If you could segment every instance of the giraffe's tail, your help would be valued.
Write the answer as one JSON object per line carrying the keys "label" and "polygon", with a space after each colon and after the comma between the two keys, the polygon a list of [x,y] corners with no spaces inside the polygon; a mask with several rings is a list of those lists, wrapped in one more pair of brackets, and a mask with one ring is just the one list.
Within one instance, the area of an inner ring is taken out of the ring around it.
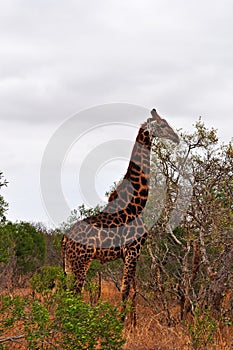
{"label": "giraffe's tail", "polygon": [[68,240],[67,236],[63,235],[61,247],[62,249],[62,257],[63,265],[63,269],[66,275],[67,274],[71,272],[69,268],[68,268],[70,264],[68,263],[67,256],[67,244]]}
{"label": "giraffe's tail", "polygon": [[65,257],[66,253],[65,255],[66,249],[67,237],[64,235],[63,234],[61,245],[62,259],[64,273],[65,271]]}

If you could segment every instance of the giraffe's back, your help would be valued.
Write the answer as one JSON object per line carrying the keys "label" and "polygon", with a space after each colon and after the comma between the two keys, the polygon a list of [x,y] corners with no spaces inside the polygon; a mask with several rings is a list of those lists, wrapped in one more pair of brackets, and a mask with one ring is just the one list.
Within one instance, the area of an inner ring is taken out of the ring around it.
{"label": "giraffe's back", "polygon": [[103,223],[99,221],[94,217],[90,217],[86,219],[81,221],[77,221],[69,230],[67,230],[65,235],[70,239],[84,246],[89,248],[102,249],[112,249],[129,245],[138,240],[145,235],[146,229],[145,225],[141,217],[139,216],[130,221],[126,223],[119,222],[117,226],[109,214],[110,218]]}

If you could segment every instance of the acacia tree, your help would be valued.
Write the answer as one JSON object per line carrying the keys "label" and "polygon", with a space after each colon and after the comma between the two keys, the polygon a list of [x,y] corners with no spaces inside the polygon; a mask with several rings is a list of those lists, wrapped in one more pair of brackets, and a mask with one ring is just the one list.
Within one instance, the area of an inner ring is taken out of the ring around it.
{"label": "acacia tree", "polygon": [[175,151],[169,143],[165,143],[158,139],[154,146],[155,156],[152,160],[151,193],[145,213],[145,219],[150,227],[150,235],[147,245],[149,258],[144,256],[144,261],[147,261],[147,275],[151,278],[141,281],[148,290],[153,291],[158,305],[162,304],[167,316],[167,321],[171,323],[171,316],[169,310],[169,301],[174,298],[180,301],[181,318],[185,318],[188,312],[196,308],[210,303],[220,310],[223,292],[227,290],[232,282],[231,273],[232,265],[232,257],[230,245],[233,228],[233,217],[232,213],[233,203],[232,197],[233,183],[233,148],[231,142],[227,145],[219,145],[216,130],[208,130],[200,119],[196,124],[194,134],[180,133],[181,144]]}

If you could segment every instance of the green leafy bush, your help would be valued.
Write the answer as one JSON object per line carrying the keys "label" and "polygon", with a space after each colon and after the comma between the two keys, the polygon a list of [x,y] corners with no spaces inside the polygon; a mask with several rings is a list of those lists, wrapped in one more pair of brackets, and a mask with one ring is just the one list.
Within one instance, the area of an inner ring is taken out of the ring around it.
{"label": "green leafy bush", "polygon": [[65,289],[66,285],[66,277],[61,267],[55,266],[43,266],[40,271],[40,273],[37,273],[33,275],[30,281],[31,286],[33,290],[44,295],[46,294],[50,294],[52,289],[55,288],[57,292]]}
{"label": "green leafy bush", "polygon": [[15,241],[15,250],[17,258],[17,263],[22,273],[26,273],[34,270],[43,263],[45,256],[45,243],[44,239],[40,233],[31,224],[22,222],[18,224],[12,224],[11,223]]}
{"label": "green leafy bush", "polygon": [[101,302],[92,307],[89,303],[85,303],[80,297],[70,292],[66,292],[61,294],[56,312],[56,317],[59,322],[60,331],[63,333],[62,348],[69,349],[95,349],[98,344],[99,349],[108,350],[121,349],[124,342],[122,335],[123,325],[119,320],[120,315],[118,310],[113,306],[106,302]]}
{"label": "green leafy bush", "polygon": [[[68,291],[55,290],[54,294],[50,292],[50,297],[46,299],[39,297],[36,300],[34,295],[12,297],[4,296],[0,296],[0,310],[1,316],[0,329],[1,333],[0,342],[2,349],[12,349],[14,340],[21,343],[28,349],[67,349],[78,350],[87,349],[91,350],[96,348],[106,350],[122,349],[124,342],[122,335],[123,328],[123,324],[120,320],[120,313],[114,306],[106,302],[100,302],[93,307],[88,303],[84,302],[81,296]],[[41,284],[37,284],[39,275],[34,280],[34,287],[37,291],[42,289],[54,276],[55,270],[47,268],[46,272],[42,273]],[[15,332],[10,341],[7,336],[4,339],[4,334],[9,334],[9,332]],[[51,276],[48,275],[50,270]]]}
{"label": "green leafy bush", "polygon": [[34,271],[43,264],[45,256],[45,242],[43,236],[30,224],[25,222],[17,223],[13,223],[9,222],[6,224],[0,226],[0,262],[8,262],[10,258],[16,257],[17,263],[17,268],[19,273],[25,273]]}

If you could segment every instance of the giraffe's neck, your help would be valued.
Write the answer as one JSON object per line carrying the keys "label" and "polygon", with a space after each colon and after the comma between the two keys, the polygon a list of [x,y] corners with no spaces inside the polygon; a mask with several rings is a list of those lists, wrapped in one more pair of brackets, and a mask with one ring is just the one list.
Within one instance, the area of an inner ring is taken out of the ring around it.
{"label": "giraffe's neck", "polygon": [[150,136],[148,131],[143,128],[140,128],[132,152],[131,157],[127,171],[121,183],[117,187],[111,194],[109,198],[109,202],[106,209],[111,211],[127,209],[131,214],[135,216],[140,215],[146,204],[148,196],[149,184],[150,162],[151,140]]}

